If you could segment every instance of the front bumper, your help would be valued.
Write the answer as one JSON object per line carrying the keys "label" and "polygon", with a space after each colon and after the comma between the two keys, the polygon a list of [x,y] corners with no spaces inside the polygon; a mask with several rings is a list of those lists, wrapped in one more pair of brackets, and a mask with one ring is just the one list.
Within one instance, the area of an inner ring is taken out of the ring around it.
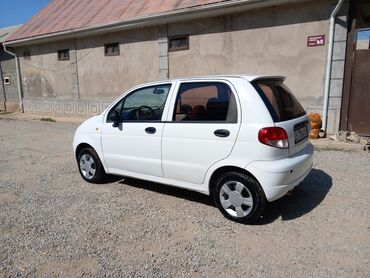
{"label": "front bumper", "polygon": [[290,157],[282,159],[270,161],[256,161],[249,164],[246,168],[246,170],[253,174],[257,179],[261,185],[265,193],[266,199],[269,201],[273,201],[282,197],[300,183],[309,173],[312,168],[314,148],[312,144],[308,144],[304,149]]}

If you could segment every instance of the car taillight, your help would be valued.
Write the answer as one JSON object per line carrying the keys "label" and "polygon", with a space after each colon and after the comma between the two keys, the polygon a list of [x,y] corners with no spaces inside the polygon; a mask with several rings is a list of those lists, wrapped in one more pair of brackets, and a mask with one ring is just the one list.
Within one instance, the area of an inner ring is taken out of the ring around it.
{"label": "car taillight", "polygon": [[288,137],[286,132],[283,128],[277,127],[266,127],[268,128],[263,128],[259,130],[258,137],[259,141],[263,144],[274,147],[278,148],[285,149],[289,148],[289,144]]}

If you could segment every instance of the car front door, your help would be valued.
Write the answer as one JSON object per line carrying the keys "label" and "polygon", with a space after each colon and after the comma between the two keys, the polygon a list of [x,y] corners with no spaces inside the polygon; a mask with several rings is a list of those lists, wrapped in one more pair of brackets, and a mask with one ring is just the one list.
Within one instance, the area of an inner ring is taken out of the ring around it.
{"label": "car front door", "polygon": [[232,86],[227,81],[202,81],[200,82],[182,82],[178,85],[178,89],[170,111],[171,115],[171,121],[166,122],[163,133],[162,152],[162,163],[165,178],[172,179],[199,184],[203,183],[207,170],[215,163],[226,158],[232,150],[240,127],[240,114],[238,117],[238,102]]}
{"label": "car front door", "polygon": [[161,163],[161,138],[164,125],[161,121],[163,112],[165,109],[167,97],[171,88],[171,84],[161,84],[140,88],[135,90],[124,97],[113,106],[107,113],[102,129],[102,146],[104,155],[104,159],[109,173],[127,175],[131,173],[136,173],[156,176],[161,177],[163,174]]}

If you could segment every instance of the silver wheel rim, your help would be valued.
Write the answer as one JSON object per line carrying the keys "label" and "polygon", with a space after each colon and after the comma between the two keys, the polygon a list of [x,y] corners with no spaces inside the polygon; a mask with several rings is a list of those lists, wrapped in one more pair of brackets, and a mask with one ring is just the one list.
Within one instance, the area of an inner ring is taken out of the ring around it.
{"label": "silver wheel rim", "polygon": [[241,183],[237,181],[229,181],[224,184],[221,187],[219,194],[220,201],[223,208],[227,213],[233,217],[237,218],[241,218],[249,215],[253,208],[253,200],[252,195],[250,191],[246,186]]}
{"label": "silver wheel rim", "polygon": [[86,179],[90,180],[94,177],[96,170],[96,165],[94,159],[88,154],[83,154],[80,159],[80,169],[82,174]]}

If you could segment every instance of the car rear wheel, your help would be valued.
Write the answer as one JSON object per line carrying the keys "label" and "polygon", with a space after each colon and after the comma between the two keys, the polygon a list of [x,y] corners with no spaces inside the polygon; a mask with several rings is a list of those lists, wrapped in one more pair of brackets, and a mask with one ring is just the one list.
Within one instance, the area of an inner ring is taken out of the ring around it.
{"label": "car rear wheel", "polygon": [[106,174],[99,158],[97,154],[94,149],[88,147],[81,150],[78,155],[77,160],[80,174],[84,180],[90,183],[100,183],[104,181],[106,177]]}
{"label": "car rear wheel", "polygon": [[220,176],[213,188],[213,196],[216,205],[225,217],[234,221],[244,223],[252,223],[261,217],[267,202],[263,190],[257,181],[253,178],[247,175],[237,172],[229,172]]}

